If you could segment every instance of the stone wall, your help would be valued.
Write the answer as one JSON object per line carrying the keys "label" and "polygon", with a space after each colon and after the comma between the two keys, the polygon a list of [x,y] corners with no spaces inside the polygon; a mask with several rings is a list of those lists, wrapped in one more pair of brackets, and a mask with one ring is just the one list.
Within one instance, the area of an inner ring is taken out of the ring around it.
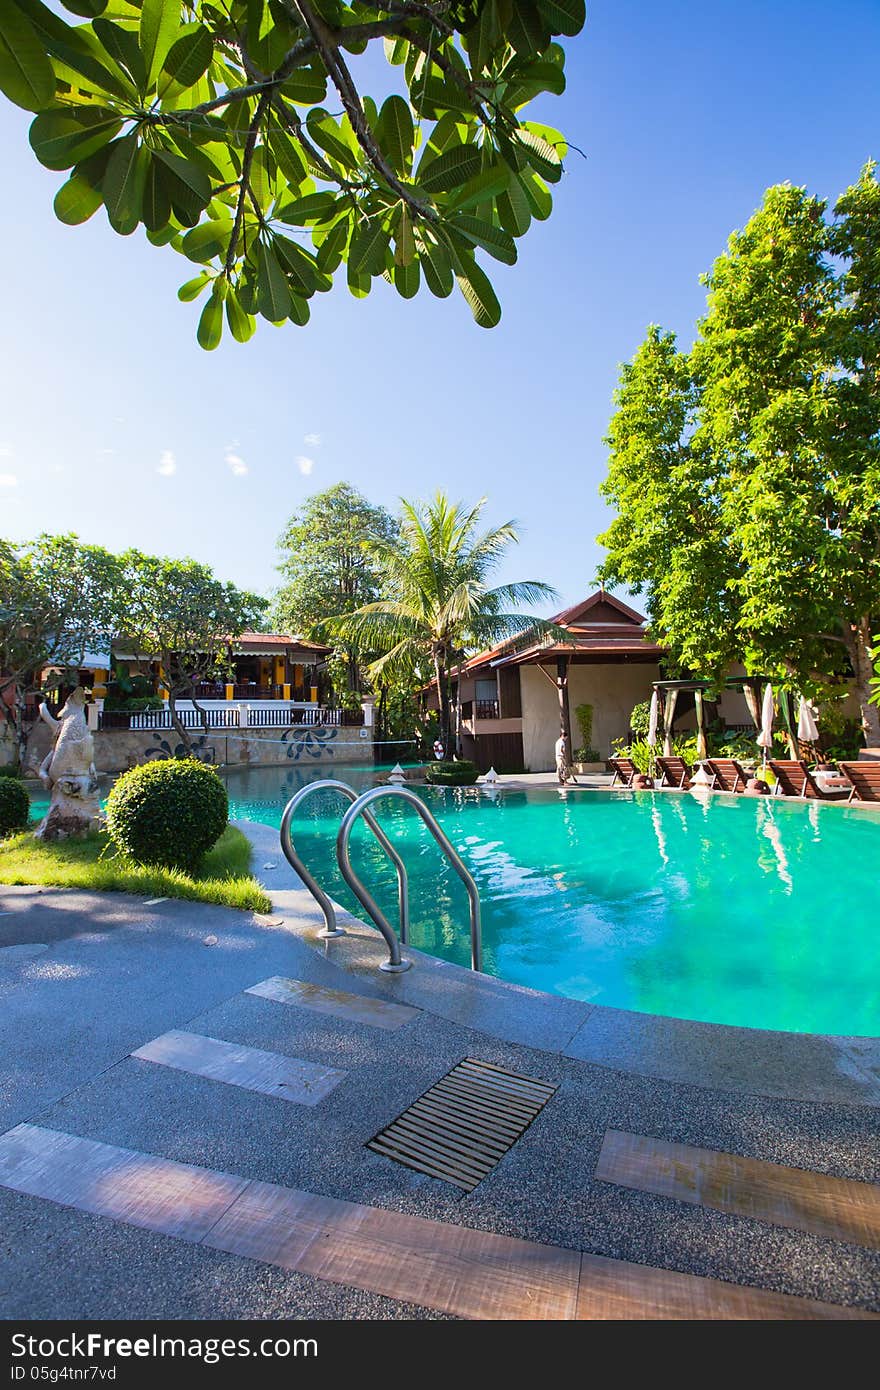
{"label": "stone wall", "polygon": [[[206,753],[216,765],[244,766],[328,763],[373,763],[372,728],[315,726],[306,728],[231,731],[217,730],[205,735],[192,733],[192,742],[197,751]],[[99,773],[115,773],[150,759],[174,756],[180,747],[174,730],[148,731],[102,730],[94,733],[96,767]],[[34,776],[50,745],[52,733],[44,723],[34,727],[29,743],[27,771]],[[13,763],[16,759],[15,742],[3,736],[0,740],[0,763]]]}

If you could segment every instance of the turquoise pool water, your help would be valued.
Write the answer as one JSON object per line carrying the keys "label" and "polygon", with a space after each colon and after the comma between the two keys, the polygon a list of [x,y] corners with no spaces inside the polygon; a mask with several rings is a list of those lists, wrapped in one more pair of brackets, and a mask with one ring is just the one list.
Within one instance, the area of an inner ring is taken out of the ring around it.
{"label": "turquoise pool water", "polygon": [[[705,800],[679,794],[519,791],[425,788],[421,792],[477,879],[482,902],[485,970],[504,979],[573,998],[668,1016],[770,1029],[855,1035],[880,1035],[880,922],[875,904],[880,852],[880,815],[839,807],[716,795]],[[379,812],[403,846],[409,872],[413,945],[463,965],[470,963],[467,906],[463,889],[412,810],[388,805]],[[235,771],[226,776],[233,814],[278,827],[285,801],[302,782],[327,774],[325,768]],[[336,868],[334,844],[342,803],[330,796],[315,799],[294,826],[296,846],[339,902],[362,915]],[[366,827],[359,825],[352,836],[352,861],[392,921],[396,921],[396,881]],[[372,784],[375,771],[340,767],[331,774],[360,788]]]}

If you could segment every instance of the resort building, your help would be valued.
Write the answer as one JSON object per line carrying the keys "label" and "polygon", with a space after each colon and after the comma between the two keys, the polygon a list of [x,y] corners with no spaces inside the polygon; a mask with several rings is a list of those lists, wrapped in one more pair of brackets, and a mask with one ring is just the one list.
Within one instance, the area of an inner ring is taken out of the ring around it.
{"label": "resort building", "polygon": [[[591,743],[603,761],[609,756],[613,739],[627,736],[632,707],[650,698],[654,682],[659,678],[664,649],[648,638],[645,618],[619,599],[601,590],[550,619],[567,632],[569,640],[556,642],[527,633],[474,656],[461,667],[462,755],[473,759],[483,772],[493,765],[499,771],[545,771],[554,767],[554,747],[564,720],[572,751],[580,741],[575,711],[580,704],[591,704],[593,716]],[[436,686],[426,691],[428,707],[438,707]]]}

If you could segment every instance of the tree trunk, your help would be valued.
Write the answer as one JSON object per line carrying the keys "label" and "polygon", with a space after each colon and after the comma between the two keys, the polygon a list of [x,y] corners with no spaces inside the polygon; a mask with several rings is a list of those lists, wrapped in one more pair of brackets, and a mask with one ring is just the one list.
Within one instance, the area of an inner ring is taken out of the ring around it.
{"label": "tree trunk", "polygon": [[870,655],[873,646],[872,623],[868,617],[864,617],[856,624],[844,625],[846,647],[854,673],[854,692],[859,702],[863,735],[868,747],[880,747],[880,710],[877,705],[869,703],[872,690],[873,663]]}
{"label": "tree trunk", "polygon": [[557,661],[557,674],[556,683],[559,701],[560,723],[560,734],[564,741],[564,755],[566,768],[571,769],[572,739],[568,685],[569,657],[559,657]]}
{"label": "tree trunk", "polygon": [[169,713],[173,727],[179,738],[183,747],[185,757],[193,757],[192,745],[189,735],[182,722],[176,708],[177,693],[172,686],[168,686],[168,697]]}
{"label": "tree trunk", "polygon": [[462,732],[462,665],[459,660],[457,671],[457,680],[455,706],[455,756],[460,759],[463,755]]}
{"label": "tree trunk", "polygon": [[451,729],[448,675],[445,651],[438,650],[433,653],[435,672],[438,688],[440,729],[440,740],[443,746],[444,758],[448,759],[450,755],[450,735]]}

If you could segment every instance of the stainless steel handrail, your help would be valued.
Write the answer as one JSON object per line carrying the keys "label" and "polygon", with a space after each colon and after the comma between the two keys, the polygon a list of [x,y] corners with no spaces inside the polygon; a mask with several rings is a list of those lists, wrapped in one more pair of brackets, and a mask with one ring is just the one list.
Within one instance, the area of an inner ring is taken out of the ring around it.
{"label": "stainless steel handrail", "polygon": [[[317,934],[323,938],[339,937],[347,934],[338,925],[335,908],[331,900],[318,883],[294,848],[290,829],[293,816],[300,805],[317,791],[330,790],[338,792],[354,803],[358,800],[358,793],[346,783],[333,779],[325,779],[307,784],[295,793],[285,806],[280,827],[281,848],[286,858],[320,906],[325,918],[325,928]],[[408,923],[408,882],[404,864],[393,845],[370,813],[366,811],[364,818],[380,845],[395,865],[398,883],[400,927],[400,942],[406,943]],[[383,933],[389,946],[391,965],[402,969],[398,937],[389,925]]]}
{"label": "stainless steel handrail", "polygon": [[[353,871],[350,860],[349,841],[354,824],[361,815],[366,819],[369,815],[369,807],[379,799],[392,798],[405,801],[415,809],[466,888],[470,906],[471,952],[472,969],[482,971],[481,917],[479,895],[475,881],[426,804],[410,789],[399,786],[382,785],[362,793],[345,812],[337,837],[337,857],[343,878],[387,941],[392,930],[383,912]],[[407,920],[401,931],[402,940],[408,935],[408,899],[401,896],[401,904],[406,903]],[[410,962],[403,962],[401,968],[407,968]],[[387,963],[379,968],[391,969]]]}

